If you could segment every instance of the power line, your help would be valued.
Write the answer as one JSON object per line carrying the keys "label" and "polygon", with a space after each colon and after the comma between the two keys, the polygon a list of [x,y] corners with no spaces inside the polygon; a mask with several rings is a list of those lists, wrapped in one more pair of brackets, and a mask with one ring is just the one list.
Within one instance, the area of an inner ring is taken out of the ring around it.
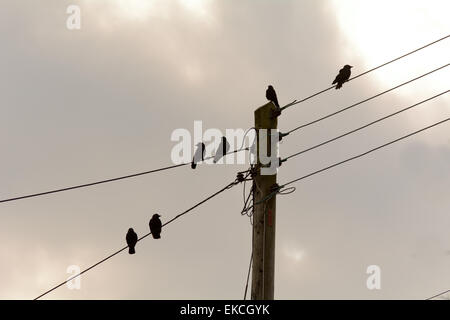
{"label": "power line", "polygon": [[[2,203],[14,201],[29,198],[67,191],[87,187],[122,180],[127,179],[158,172],[176,168],[192,164],[190,163],[184,163],[176,165],[169,166],[148,171],[137,173],[119,177],[104,180],[83,184],[73,186],[37,193],[11,198],[0,200],[0,203]],[[242,149],[235,150],[226,154],[226,155],[248,150],[248,148],[240,148]],[[214,156],[203,159],[205,161],[214,158]]]}
{"label": "power line", "polygon": [[[450,37],[450,34],[439,39],[434,41],[414,50],[380,65],[364,72],[358,75],[353,77],[348,80],[349,81],[353,80],[378,69],[394,62],[412,54],[432,45],[437,43]],[[334,88],[335,87],[334,85],[330,87],[309,96],[300,100],[295,100],[292,102],[281,108],[281,110],[287,109],[287,108],[298,104],[308,100],[318,95],[330,90]]]}
{"label": "power line", "polygon": [[443,292],[438,294],[426,299],[426,300],[430,300],[443,295],[450,292],[450,290],[447,290]]}
{"label": "power line", "polygon": [[286,186],[305,179],[333,168],[343,164],[362,157],[378,150],[385,147],[407,138],[414,135],[427,130],[444,123],[450,120],[450,117],[443,120],[421,129],[411,133],[389,142],[382,145],[360,154],[339,162],[306,175],[288,182],[279,187],[276,192],[279,192],[282,188],[286,187]]}
{"label": "power line", "polygon": [[284,162],[290,159],[312,150],[325,145],[332,142],[356,132],[389,118],[411,109],[424,103],[434,99],[445,94],[449,92],[450,90],[447,90],[443,92],[426,99],[410,106],[400,110],[378,119],[367,124],[352,130],[333,138],[313,146],[291,155],[285,158],[282,162]]}
{"label": "power line", "polygon": [[392,91],[412,82],[422,78],[440,70],[449,66],[450,65],[448,62],[447,64],[426,73],[407,81],[389,89],[368,98],[334,112],[322,117],[299,126],[291,130],[286,133],[282,133],[282,136],[286,136],[291,133],[314,124],[331,117],[348,110],[369,101],[380,96]]}
{"label": "power line", "polygon": [[165,167],[153,170],[137,173],[119,177],[83,184],[64,188],[58,189],[37,193],[6,199],[0,200],[0,203],[14,201],[28,198],[41,196],[70,190],[87,187],[111,182],[125,179],[132,178],[143,175],[145,175],[157,172],[171,169],[187,165],[187,163],[186,163]]}
{"label": "power line", "polygon": [[[64,285],[68,282],[78,277],[99,265],[115,256],[128,248],[128,245],[127,245],[103,259],[82,271],[78,274],[73,276],[48,290],[37,297],[33,300],[37,300],[60,287]],[[193,206],[181,213],[162,225],[163,227],[171,223],[184,215],[188,213],[202,204],[208,201],[223,192],[231,188],[241,182],[239,182],[237,179],[231,183],[230,183],[223,188]],[[151,231],[137,240],[138,242],[151,235]]]}
{"label": "power line", "polygon": [[246,300],[248,288],[249,280],[251,271],[253,256],[253,252],[252,250],[251,255],[248,271],[247,276],[245,289],[244,296],[244,300]]}
{"label": "power line", "polygon": [[[253,184],[248,197],[244,202],[244,208],[241,213],[242,216],[244,211],[247,216],[249,216],[252,227],[252,232],[251,251],[250,260],[247,274],[246,283],[244,294],[244,301],[245,299],[246,301],[249,282],[253,260],[254,235],[253,222],[252,224],[253,213],[254,209],[250,215],[248,212],[249,209],[245,209],[249,206],[248,204],[248,200],[251,195],[252,199],[252,203],[253,203],[255,195],[254,196],[255,186],[256,182],[253,176],[252,166],[249,171],[252,176]],[[244,183],[244,188],[245,186],[245,181]],[[245,199],[245,195],[244,193],[244,197]]]}

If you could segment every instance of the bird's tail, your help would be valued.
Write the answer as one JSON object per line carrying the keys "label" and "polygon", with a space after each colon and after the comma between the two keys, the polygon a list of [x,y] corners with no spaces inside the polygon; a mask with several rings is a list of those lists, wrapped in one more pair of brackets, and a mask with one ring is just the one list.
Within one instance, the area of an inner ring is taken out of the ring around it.
{"label": "bird's tail", "polygon": [[129,247],[129,254],[135,254],[135,248],[133,247]]}
{"label": "bird's tail", "polygon": [[193,161],[192,160],[191,167],[192,169],[196,169],[197,164]]}
{"label": "bird's tail", "polygon": [[153,238],[156,239],[160,239],[161,237],[159,234],[157,235],[153,235]]}
{"label": "bird's tail", "polygon": [[337,83],[335,90],[336,88],[336,90],[341,88],[342,87],[342,83]]}

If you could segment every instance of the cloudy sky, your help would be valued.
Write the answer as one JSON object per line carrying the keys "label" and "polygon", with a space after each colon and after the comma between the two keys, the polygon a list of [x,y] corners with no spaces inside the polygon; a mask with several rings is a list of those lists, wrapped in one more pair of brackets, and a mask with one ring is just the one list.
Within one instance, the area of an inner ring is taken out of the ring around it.
{"label": "cloudy sky", "polygon": [[[192,132],[195,119],[203,121],[203,128],[232,129],[253,127],[253,110],[266,103],[264,92],[269,83],[276,88],[281,105],[327,88],[343,64],[351,64],[355,75],[450,33],[449,1],[261,0],[2,0],[0,27],[2,46],[0,53],[0,97],[1,199],[114,177],[171,165],[172,132],[182,127]],[[450,127],[447,123],[373,154],[298,183],[294,194],[278,197],[277,220],[275,295],[276,299],[423,299],[450,288]],[[140,236],[148,232],[148,219],[157,211],[166,221],[233,180],[238,171],[247,169],[246,165],[201,165],[194,171],[185,167],[128,180],[0,205],[0,299],[32,299],[68,277],[67,266],[78,265],[82,270],[124,246],[126,230],[132,226]],[[251,226],[247,217],[241,217],[242,186],[237,186],[165,228],[160,242],[148,238],[137,245],[137,255],[120,254],[82,276],[80,291],[61,287],[44,298],[53,299],[242,299],[251,249]],[[449,39],[344,85],[341,91],[332,90],[285,111],[278,121],[280,130],[286,131],[449,63],[450,47]],[[449,94],[350,136],[286,162],[277,175],[281,184],[446,118],[450,116]],[[445,69],[286,138],[279,148],[283,157],[449,89],[450,71]],[[66,8],[73,3],[81,8],[81,30],[68,30]],[[381,290],[367,290],[367,266],[378,265],[381,269]]]}

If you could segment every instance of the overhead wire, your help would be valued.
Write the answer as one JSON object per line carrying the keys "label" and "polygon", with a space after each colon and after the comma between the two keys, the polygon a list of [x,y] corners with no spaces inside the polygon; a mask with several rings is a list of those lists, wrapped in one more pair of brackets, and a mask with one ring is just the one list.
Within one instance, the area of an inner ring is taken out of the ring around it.
{"label": "overhead wire", "polygon": [[[241,215],[247,215],[250,219],[251,224],[252,213],[250,213],[250,211],[252,207],[254,192],[255,187],[254,176],[254,166],[250,166],[252,167],[249,170],[247,176],[246,174],[245,179],[243,186],[243,197],[244,203],[243,208],[241,211]],[[251,180],[252,182],[252,186],[250,189],[248,196],[246,196],[246,182],[248,181]],[[250,177],[251,175],[251,179],[247,179],[249,175]]]}
{"label": "overhead wire", "polygon": [[388,146],[400,141],[417,134],[442,124],[448,121],[450,121],[450,117],[445,119],[428,126],[421,129],[408,134],[401,137],[379,146],[357,155],[331,165],[303,176],[290,181],[280,186],[278,190],[280,190],[285,187],[292,184],[308,178],[343,164],[362,157]]}
{"label": "overhead wire", "polygon": [[450,290],[446,290],[446,291],[440,293],[426,299],[427,300],[431,300],[435,298],[439,297],[445,294],[450,292]]}
{"label": "overhead wire", "polygon": [[[382,64],[368,70],[349,79],[348,81],[351,81],[376,70],[392,63],[408,56],[419,51],[446,39],[450,37],[450,34],[429,43],[409,52],[398,57],[388,61]],[[334,85],[332,86],[327,88],[300,100],[295,100],[281,108],[281,111],[295,105],[299,104],[334,88],[336,86]]]}
{"label": "overhead wire", "polygon": [[246,284],[244,294],[244,300],[246,300],[247,294],[248,289],[249,281],[251,270],[253,259],[253,251],[252,249],[250,260],[247,276],[246,280]]}
{"label": "overhead wire", "polygon": [[[15,201],[29,198],[42,196],[50,194],[62,192],[66,191],[98,185],[136,177],[150,174],[158,172],[176,168],[192,164],[189,162],[160,168],[148,171],[141,172],[109,179],[88,183],[58,189],[21,196],[13,197],[14,198],[1,199],[0,203]],[[249,150],[249,148],[242,148],[226,153],[226,155]],[[213,156],[202,160],[205,161],[214,158]]]}
{"label": "overhead wire", "polygon": [[[85,269],[79,273],[71,277],[48,290],[36,297],[34,300],[37,300],[62,286],[92,269],[108,260],[127,249],[129,247],[128,245],[124,247],[111,254],[105,258]],[[176,220],[195,209],[202,204],[206,202],[223,192],[231,188],[241,182],[236,179],[236,180],[230,183],[218,191],[209,196],[188,209],[177,215],[173,218],[162,225],[164,227]],[[151,231],[138,239],[137,242],[141,241],[151,235]]]}
{"label": "overhead wire", "polygon": [[411,109],[437,98],[449,92],[450,90],[447,90],[440,93],[419,102],[407,107],[385,116],[364,125],[357,128],[344,133],[338,136],[320,143],[293,154],[289,156],[282,160],[282,163],[290,159],[325,145],[335,141],[339,139],[354,133],[371,126],[382,121],[394,116]]}
{"label": "overhead wire", "polygon": [[325,116],[323,116],[315,120],[306,123],[288,131],[288,132],[280,134],[283,136],[286,136],[298,130],[312,125],[329,118],[336,115],[353,108],[387,93],[397,89],[401,87],[431,74],[447,67],[450,65],[450,63],[446,64],[414,78],[400,84],[382,92],[370,97],[353,104],[344,108],[340,109]]}

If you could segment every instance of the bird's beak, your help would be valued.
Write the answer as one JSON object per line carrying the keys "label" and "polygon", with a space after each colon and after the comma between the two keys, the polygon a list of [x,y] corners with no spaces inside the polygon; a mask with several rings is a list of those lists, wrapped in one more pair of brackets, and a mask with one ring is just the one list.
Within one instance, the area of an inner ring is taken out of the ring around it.
{"label": "bird's beak", "polygon": [[353,68],[353,66],[350,66],[350,68]]}

